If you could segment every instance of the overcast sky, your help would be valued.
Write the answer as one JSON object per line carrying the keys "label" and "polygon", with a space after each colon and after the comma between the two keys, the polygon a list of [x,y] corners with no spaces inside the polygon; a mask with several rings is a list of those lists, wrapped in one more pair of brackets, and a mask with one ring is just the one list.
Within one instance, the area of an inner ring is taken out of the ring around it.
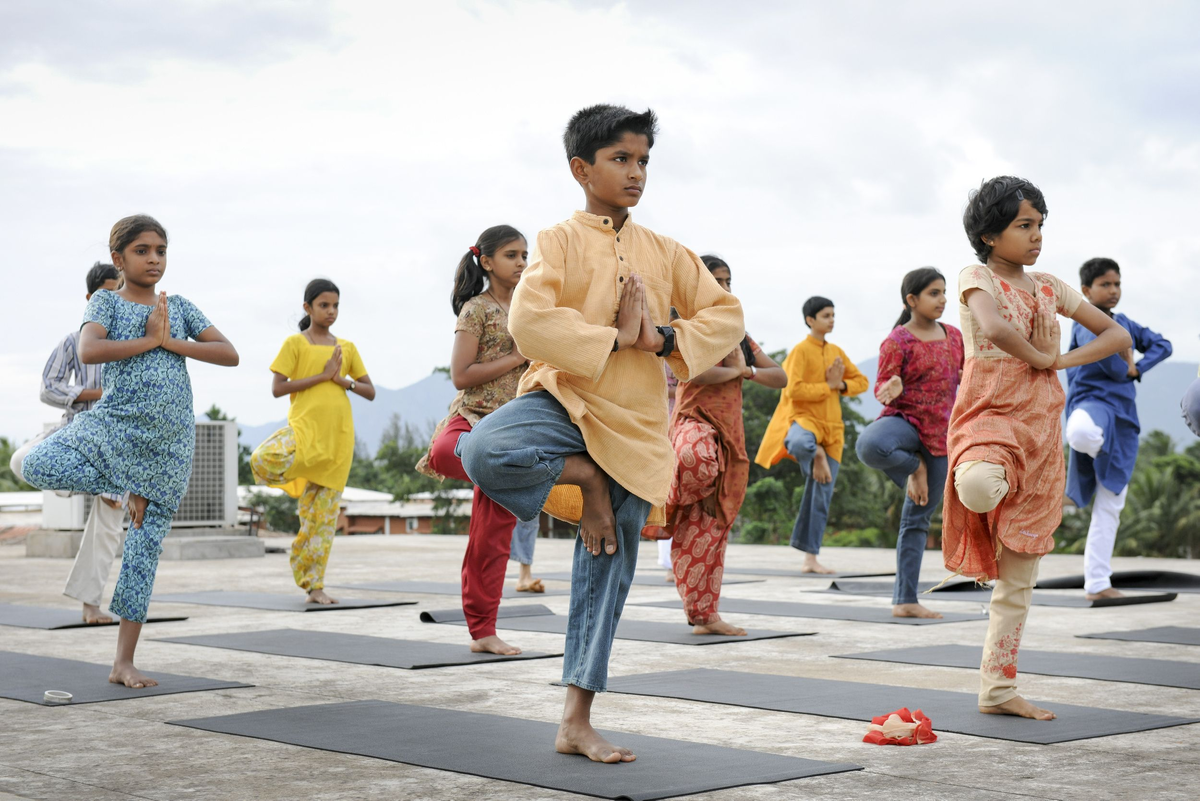
{"label": "overcast sky", "polygon": [[950,279],[974,259],[960,223],[967,192],[983,179],[1003,172],[1026,176],[1044,189],[1050,210],[1040,268],[1076,284],[1079,264],[1099,254],[1121,262],[1127,295],[1119,309],[1173,339],[1177,359],[1200,361],[1200,240],[1196,235],[1200,193],[1200,5],[1188,2],[996,4],[949,2],[631,2],[207,2],[6,0],[0,7],[0,223],[5,254],[0,435],[22,440],[58,414],[37,401],[40,371],[55,342],[80,323],[86,269],[107,254],[108,230],[118,218],[141,211],[157,216],[171,235],[164,289],[192,299],[239,349],[240,368],[190,364],[198,412],[215,402],[247,424],[284,418],[287,399],[271,399],[267,366],[299,317],[303,286],[312,276],[332,277],[344,293],[336,334],[355,341],[376,384],[399,389],[449,361],[453,324],[449,295],[455,263],[482,229],[504,221],[533,236],[583,205],[560,146],[560,130],[575,109],[602,101],[656,109],[662,122],[637,220],[699,252],[717,252],[729,261],[750,332],[770,350],[789,347],[806,334],[799,305],[813,293],[832,297],[838,309],[836,340],[857,361],[872,357],[900,310],[899,281],[908,269],[933,264]]}

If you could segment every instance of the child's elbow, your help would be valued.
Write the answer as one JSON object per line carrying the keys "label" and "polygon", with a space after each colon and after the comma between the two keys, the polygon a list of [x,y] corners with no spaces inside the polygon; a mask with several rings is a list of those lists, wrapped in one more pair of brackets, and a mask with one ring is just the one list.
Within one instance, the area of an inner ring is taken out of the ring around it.
{"label": "child's elbow", "polygon": [[1119,344],[1117,348],[1118,352],[1127,350],[1132,347],[1133,343],[1132,337],[1127,330],[1120,326],[1115,326],[1118,333],[1117,336]]}

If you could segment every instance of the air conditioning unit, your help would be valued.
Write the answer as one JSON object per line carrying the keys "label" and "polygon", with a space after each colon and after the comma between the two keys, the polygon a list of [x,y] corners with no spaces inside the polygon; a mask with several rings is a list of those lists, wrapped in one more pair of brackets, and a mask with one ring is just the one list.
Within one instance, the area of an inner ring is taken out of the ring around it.
{"label": "air conditioning unit", "polygon": [[[173,521],[173,527],[218,527],[233,528],[237,526],[238,502],[237,484],[238,472],[237,424],[231,421],[196,421],[194,462],[190,481]],[[91,496],[77,495],[65,498],[50,491],[44,491],[42,525],[45,529],[79,530],[83,528],[93,500]]]}

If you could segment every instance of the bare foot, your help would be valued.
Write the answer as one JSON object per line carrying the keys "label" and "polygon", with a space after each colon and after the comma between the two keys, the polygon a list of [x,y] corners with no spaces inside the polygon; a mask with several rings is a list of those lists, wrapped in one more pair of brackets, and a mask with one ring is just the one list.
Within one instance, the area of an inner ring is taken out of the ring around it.
{"label": "bare foot", "polygon": [[90,625],[105,624],[110,623],[114,620],[110,616],[100,611],[98,606],[85,603],[83,605],[82,617],[84,622]]}
{"label": "bare foot", "polygon": [[555,749],[558,753],[584,755],[593,761],[606,763],[629,762],[636,760],[636,756],[628,749],[611,744],[598,733],[589,723],[568,723],[563,720],[556,736]]}
{"label": "bare foot", "polygon": [[583,508],[580,523],[580,536],[586,549],[595,556],[600,554],[602,547],[608,555],[616,553],[617,547],[615,531],[615,521],[610,496],[607,475],[596,466],[592,475],[585,478],[579,485],[583,498]]}
{"label": "bare foot", "polygon": [[806,554],[801,570],[802,573],[831,574],[836,574],[836,570],[826,567],[819,563],[814,554]]}
{"label": "bare foot", "polygon": [[927,467],[923,458],[918,453],[919,466],[916,471],[908,477],[906,488],[906,496],[919,506],[925,506],[928,502],[929,496]]}
{"label": "bare foot", "polygon": [[130,517],[130,528],[140,528],[148,505],[148,500],[144,497],[131,493],[128,498],[128,513]]}
{"label": "bare foot", "polygon": [[706,624],[698,624],[693,627],[693,633],[699,635],[710,634],[715,635],[738,636],[746,636],[747,632],[743,629],[718,618]]}
{"label": "bare foot", "polygon": [[818,445],[816,453],[814,457],[811,470],[813,480],[818,483],[827,484],[832,481],[832,475],[825,450],[822,446]]}
{"label": "bare foot", "polygon": [[122,684],[127,687],[137,689],[150,687],[159,685],[157,681],[146,676],[136,669],[132,663],[115,663],[109,677],[110,683]]}
{"label": "bare foot", "polygon": [[979,711],[988,714],[1010,715],[1046,721],[1055,719],[1056,715],[1052,712],[1035,706],[1020,696],[1017,696],[997,706],[979,706]]}
{"label": "bare foot", "polygon": [[541,579],[532,578],[527,582],[518,582],[516,589],[518,592],[545,593],[545,588]]}
{"label": "bare foot", "polygon": [[107,497],[102,497],[101,500],[109,507],[113,509],[117,509],[121,507],[121,502]]}
{"label": "bare foot", "polygon": [[669,571],[666,575],[665,580],[668,583],[674,584],[677,583],[675,578],[674,573]]}
{"label": "bare foot", "polygon": [[500,655],[517,655],[523,652],[520,648],[506,643],[495,635],[472,641],[470,648],[471,651],[477,653],[490,653]]}
{"label": "bare foot", "polygon": [[927,608],[918,603],[913,603],[909,604],[895,604],[893,607],[893,616],[899,618],[913,618],[942,619],[943,615]]}
{"label": "bare foot", "polygon": [[321,589],[315,589],[308,592],[306,599],[306,603],[314,603],[324,605],[337,604],[339,601],[329,596]]}
{"label": "bare foot", "polygon": [[1098,593],[1087,593],[1085,596],[1087,600],[1092,601],[1109,598],[1119,598],[1126,597],[1124,594],[1114,588],[1110,587]]}

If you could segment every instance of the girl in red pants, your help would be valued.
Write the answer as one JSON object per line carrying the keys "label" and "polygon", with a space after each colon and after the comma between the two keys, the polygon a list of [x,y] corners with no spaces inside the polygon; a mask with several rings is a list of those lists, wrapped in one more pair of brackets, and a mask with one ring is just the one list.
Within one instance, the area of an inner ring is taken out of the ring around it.
{"label": "girl in red pants", "polygon": [[[458,439],[484,417],[515,397],[519,381],[527,363],[508,332],[508,312],[512,294],[528,261],[527,240],[512,226],[501,225],[486,229],[459,262],[451,301],[457,318],[450,370],[451,379],[458,391],[446,418],[437,425],[429,450],[416,466],[419,472],[439,478],[449,477],[469,481],[457,454]],[[462,566],[462,605],[472,640],[471,651],[511,655],[522,652],[496,637],[495,624],[516,517],[475,488],[468,543]]]}

